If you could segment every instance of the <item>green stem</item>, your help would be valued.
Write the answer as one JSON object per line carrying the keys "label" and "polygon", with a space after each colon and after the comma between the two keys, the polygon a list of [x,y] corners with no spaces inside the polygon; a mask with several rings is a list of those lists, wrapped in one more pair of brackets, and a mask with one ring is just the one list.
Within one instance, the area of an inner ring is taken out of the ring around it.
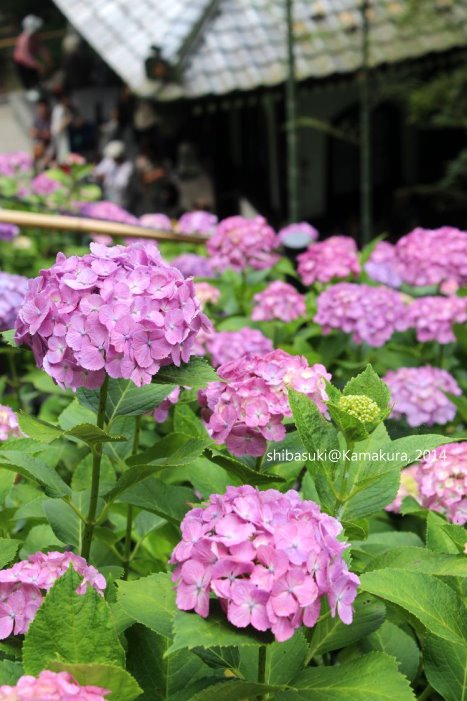
{"label": "green stem", "polygon": [[[102,443],[97,443],[92,450],[92,474],[90,499],[88,512],[84,527],[81,554],[87,560],[89,559],[94,529],[96,522],[96,516],[99,491],[100,471],[102,455]],[[108,376],[106,375],[104,382],[100,390],[99,403],[97,417],[97,427],[103,430],[105,421],[105,414],[108,386]]]}
{"label": "green stem", "polygon": [[342,477],[340,489],[340,496],[336,499],[335,510],[336,518],[340,519],[342,515],[343,504],[347,501],[347,482],[349,469],[351,465],[351,457],[353,453],[354,447],[354,441],[348,439],[346,447],[346,451],[349,453],[349,457],[345,460]]}
{"label": "green stem", "polygon": [[433,690],[432,686],[429,683],[427,686],[421,694],[417,697],[417,701],[428,701],[428,700],[432,694]]}
{"label": "green stem", "polygon": [[[127,518],[125,542],[124,557],[123,561],[124,563],[124,570],[123,579],[127,581],[129,571],[131,556],[132,533],[133,519],[133,506],[129,503],[127,513]],[[135,419],[134,436],[133,438],[132,455],[136,454],[138,449],[141,421],[141,416],[137,416]]]}
{"label": "green stem", "polygon": [[[266,669],[267,653],[267,649],[266,645],[260,645],[258,652],[258,684],[265,684],[266,678]],[[257,697],[257,701],[266,701],[267,697],[267,694],[262,694]]]}

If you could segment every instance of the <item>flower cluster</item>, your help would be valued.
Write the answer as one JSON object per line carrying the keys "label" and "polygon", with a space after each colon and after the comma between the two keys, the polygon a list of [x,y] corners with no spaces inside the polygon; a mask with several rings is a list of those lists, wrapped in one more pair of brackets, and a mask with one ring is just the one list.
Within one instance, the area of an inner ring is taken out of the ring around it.
{"label": "flower cluster", "polygon": [[42,601],[42,591],[48,592],[55,582],[59,578],[65,573],[70,565],[83,579],[77,590],[77,594],[84,594],[88,585],[100,593],[106,588],[105,578],[83,558],[73,553],[50,552],[46,554],[38,552],[15,564],[11,568],[0,570],[0,639],[4,639],[12,634],[16,635],[26,633],[33,618]]}
{"label": "flower cluster", "polygon": [[276,234],[263,217],[257,216],[250,220],[238,215],[222,220],[219,224],[216,232],[208,242],[207,247],[211,260],[212,269],[222,272],[230,268],[238,272],[251,268],[257,270],[262,270],[270,268],[279,260],[279,256],[274,252],[279,243]]}
{"label": "flower cluster", "polygon": [[194,234],[199,233],[211,236],[215,233],[218,221],[217,216],[207,211],[199,210],[187,212],[182,215],[178,221],[177,225],[177,229],[180,233],[189,234]]}
{"label": "flower cluster", "polygon": [[336,279],[346,278],[352,275],[358,275],[360,271],[357,246],[352,238],[344,236],[334,236],[324,241],[313,244],[303,253],[297,257],[299,274],[304,285],[310,285],[316,282],[326,283]]}
{"label": "flower cluster", "polygon": [[381,415],[381,411],[376,402],[366,395],[349,395],[351,394],[341,396],[338,403],[338,407],[345,413],[356,418],[364,423],[371,423],[377,421]]}
{"label": "flower cluster", "polygon": [[12,274],[4,272],[0,272],[0,331],[11,329],[14,325],[20,307],[28,290],[28,279],[22,276]]}
{"label": "flower cluster", "polygon": [[18,419],[14,411],[8,406],[0,404],[0,441],[6,441],[7,439],[21,436],[21,432],[19,428]]}
{"label": "flower cluster", "polygon": [[278,238],[281,244],[287,247],[296,249],[299,248],[304,248],[314,241],[318,239],[319,235],[317,230],[307,222],[299,222],[297,223],[293,223],[281,229],[278,233]]}
{"label": "flower cluster", "polygon": [[389,387],[394,406],[390,418],[398,419],[404,416],[410,426],[414,427],[422,425],[446,424],[454,418],[456,413],[456,406],[445,396],[446,391],[455,395],[462,395],[461,390],[456,381],[447,371],[427,365],[422,367],[400,368],[394,371],[389,371],[383,379]]}
{"label": "flower cluster", "polygon": [[30,153],[18,151],[19,152],[1,153],[0,156],[0,175],[8,177],[13,176],[19,172],[24,172],[32,170],[33,163]]}
{"label": "flower cluster", "polygon": [[144,227],[157,229],[165,231],[172,231],[172,223],[169,217],[162,213],[154,213],[152,214],[148,214],[142,215],[139,219],[139,223]]}
{"label": "flower cluster", "polygon": [[154,245],[137,243],[127,247],[119,246],[109,248],[92,242],[90,254],[81,257],[58,254],[56,264],[32,281],[16,322],[16,342],[24,342],[32,347],[37,363],[62,387],[75,389],[79,387],[97,388],[102,385],[106,373],[112,377],[130,379],[138,386],[148,384],[163,364],[188,362],[197,331],[201,328],[210,328],[208,320],[201,311],[191,280],[185,280],[179,271],[162,261],[158,250]]}
{"label": "flower cluster", "polygon": [[14,224],[4,223],[0,222],[0,240],[6,241],[10,241],[17,237],[20,233],[20,229]]}
{"label": "flower cluster", "polygon": [[290,322],[306,315],[306,309],[305,298],[291,285],[287,283],[279,281],[274,281],[267,286],[262,292],[258,293],[254,296],[255,305],[252,312],[252,320],[257,321],[280,320],[284,322]]}
{"label": "flower cluster", "polygon": [[467,284],[467,232],[451,227],[447,226],[432,230],[417,228],[399,240],[396,245],[396,252],[401,268],[401,276],[404,282],[410,285],[419,286],[446,285],[452,289]]}
{"label": "flower cluster", "polygon": [[385,507],[385,510],[397,513],[399,513],[403,500],[409,496],[419,501],[418,485],[415,477],[418,467],[415,465],[402,470],[400,476],[400,485],[395,499],[389,505]]}
{"label": "flower cluster", "polygon": [[401,270],[401,265],[398,260],[395,245],[385,241],[380,241],[375,247],[364,267],[369,277],[373,280],[393,288],[398,288],[402,285]]}
{"label": "flower cluster", "polygon": [[416,329],[417,338],[420,342],[435,341],[441,344],[446,344],[456,341],[452,328],[454,324],[463,324],[467,319],[467,299],[453,296],[448,297],[436,296],[428,296],[415,299],[407,308],[407,321],[409,326]]}
{"label": "flower cluster", "polygon": [[176,386],[168,395],[159,405],[155,407],[153,414],[154,420],[158,423],[163,423],[168,417],[171,406],[176,404],[179,400],[181,388]]}
{"label": "flower cluster", "polygon": [[194,610],[202,617],[208,617],[211,591],[218,597],[229,621],[236,627],[244,628],[250,625],[261,631],[271,630],[278,642],[288,640],[301,625],[313,627],[320,616],[321,597],[327,597],[332,617],[337,613],[344,624],[351,624],[353,615],[352,604],[356,596],[359,578],[349,571],[342,555],[347,545],[336,538],[343,531],[340,522],[321,511],[315,502],[302,500],[297,492],[291,490],[284,494],[272,489],[261,492],[250,486],[228,487],[225,495],[211,494],[208,507],[192,509],[185,517],[181,525],[183,539],[173,551],[171,561],[176,566],[173,577],[177,584],[177,607],[183,610]]}
{"label": "flower cluster", "polygon": [[51,195],[62,188],[62,185],[56,180],[48,176],[46,171],[33,178],[30,184],[30,188],[32,193],[39,196],[46,197]]}
{"label": "flower cluster", "polygon": [[464,525],[467,521],[467,442],[462,442],[441,446],[418,464],[415,474],[415,478],[418,485],[419,499],[421,503],[425,508],[445,514],[448,519],[458,525]]}
{"label": "flower cluster", "polygon": [[228,331],[216,332],[209,336],[206,341],[206,347],[211,357],[212,366],[217,367],[236,359],[243,357],[248,357],[254,355],[262,355],[268,353],[273,350],[273,342],[258,330],[246,327],[236,331]]}
{"label": "flower cluster", "polygon": [[213,277],[213,271],[208,258],[192,253],[184,253],[171,260],[170,264],[176,268],[186,277]]}
{"label": "flower cluster", "polygon": [[55,672],[44,670],[36,677],[26,675],[21,677],[15,686],[0,685],[0,701],[104,701],[104,697],[108,695],[110,691],[100,687],[87,685],[83,686],[79,685],[68,672]]}
{"label": "flower cluster", "polygon": [[207,282],[195,282],[194,287],[196,296],[200,302],[203,309],[206,304],[216,304],[220,301],[221,294],[220,290],[216,287]]}
{"label": "flower cluster", "polygon": [[136,225],[141,224],[140,220],[115,203],[103,200],[104,201],[90,202],[84,203],[81,207],[80,212],[82,216],[125,224]]}
{"label": "flower cluster", "polygon": [[317,298],[317,313],[314,318],[315,322],[322,326],[323,333],[327,334],[333,329],[337,329],[350,334],[356,344],[366,343],[374,347],[380,347],[389,340],[395,331],[402,331],[407,329],[406,312],[406,306],[401,295],[397,292],[387,287],[374,287],[362,284],[346,283],[339,283],[323,291]]}
{"label": "flower cluster", "polygon": [[326,410],[325,403],[328,399],[324,382],[331,379],[324,366],[317,363],[310,367],[304,357],[291,355],[281,350],[276,350],[261,356],[257,355],[240,358],[227,363],[218,368],[217,373],[222,381],[210,383],[205,390],[200,391],[198,397],[202,410],[202,416],[210,435],[216,443],[224,443],[230,452],[237,456],[248,455],[261,456],[266,448],[266,441],[281,441],[285,436],[285,428],[282,423],[283,417],[292,415],[288,400],[288,388],[292,388],[309,396],[324,414]]}

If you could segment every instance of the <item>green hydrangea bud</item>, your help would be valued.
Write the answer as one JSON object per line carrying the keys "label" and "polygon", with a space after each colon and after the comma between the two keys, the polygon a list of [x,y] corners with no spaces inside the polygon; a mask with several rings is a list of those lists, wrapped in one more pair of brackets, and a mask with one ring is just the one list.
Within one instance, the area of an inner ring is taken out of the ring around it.
{"label": "green hydrangea bud", "polygon": [[381,412],[375,401],[364,395],[344,395],[339,400],[338,407],[344,412],[358,419],[363,423],[372,423],[378,420],[381,416]]}

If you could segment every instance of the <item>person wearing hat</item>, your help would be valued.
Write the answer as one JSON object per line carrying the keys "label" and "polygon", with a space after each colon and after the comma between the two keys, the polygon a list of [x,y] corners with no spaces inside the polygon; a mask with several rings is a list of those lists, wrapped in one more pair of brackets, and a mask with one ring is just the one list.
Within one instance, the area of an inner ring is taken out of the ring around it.
{"label": "person wearing hat", "polygon": [[41,44],[37,34],[43,25],[42,19],[32,14],[26,16],[22,22],[22,28],[23,30],[16,40],[13,58],[19,77],[24,88],[29,91],[34,90],[38,85],[41,77],[45,72],[50,62],[50,58],[47,51]]}
{"label": "person wearing hat", "polygon": [[106,145],[103,152],[104,158],[99,162],[94,170],[94,177],[101,183],[105,199],[115,203],[122,207],[127,205],[128,186],[133,170],[133,164],[126,158],[125,149],[123,141],[113,140]]}

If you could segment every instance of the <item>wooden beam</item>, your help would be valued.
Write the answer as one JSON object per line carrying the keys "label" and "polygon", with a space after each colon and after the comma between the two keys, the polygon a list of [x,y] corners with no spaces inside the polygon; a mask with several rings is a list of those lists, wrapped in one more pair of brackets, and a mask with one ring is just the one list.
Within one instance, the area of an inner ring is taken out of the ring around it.
{"label": "wooden beam", "polygon": [[14,224],[20,227],[31,227],[45,229],[71,231],[89,234],[104,234],[117,237],[137,238],[160,241],[170,241],[190,243],[204,243],[208,240],[207,236],[200,234],[186,234],[119,223],[114,222],[67,215],[55,215],[12,210],[0,209],[0,222]]}

